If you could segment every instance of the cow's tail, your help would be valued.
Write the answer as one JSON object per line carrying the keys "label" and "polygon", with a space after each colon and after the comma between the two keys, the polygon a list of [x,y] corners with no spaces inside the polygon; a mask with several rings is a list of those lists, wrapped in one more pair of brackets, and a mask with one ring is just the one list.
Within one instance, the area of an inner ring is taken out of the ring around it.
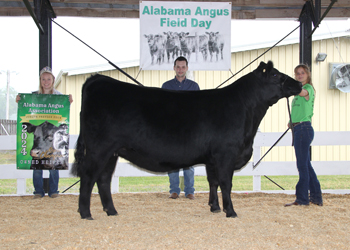
{"label": "cow's tail", "polygon": [[71,173],[76,176],[81,176],[80,174],[82,169],[85,156],[85,145],[83,137],[81,133],[80,132],[76,145],[76,147],[74,155],[75,155],[75,160],[72,168]]}

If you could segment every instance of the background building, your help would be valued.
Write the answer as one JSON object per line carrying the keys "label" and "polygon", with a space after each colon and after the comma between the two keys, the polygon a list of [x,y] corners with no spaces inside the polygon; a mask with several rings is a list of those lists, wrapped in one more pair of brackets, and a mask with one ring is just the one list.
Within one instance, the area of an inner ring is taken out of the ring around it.
{"label": "background building", "polygon": [[[313,50],[312,78],[316,91],[316,96],[313,123],[314,131],[350,131],[350,93],[344,93],[337,89],[329,89],[330,73],[330,64],[335,63],[350,63],[350,32],[338,32],[331,35],[314,37],[312,46]],[[106,64],[83,68],[61,70],[55,84],[56,88],[63,93],[72,94],[74,101],[71,107],[70,128],[70,134],[79,134],[79,115],[81,103],[81,88],[86,79],[93,74],[97,73],[109,76],[116,79],[134,84],[135,83],[110,65]],[[195,81],[199,84],[201,89],[212,89],[218,86],[270,48],[263,44],[252,47],[246,47],[235,48],[231,54],[231,71],[199,71],[191,72]],[[294,78],[294,67],[299,64],[299,41],[295,40],[273,48],[221,87],[226,86],[242,76],[256,69],[261,60],[266,62],[272,60],[276,69]],[[160,87],[165,81],[174,77],[174,71],[140,71],[138,61],[114,63],[135,78],[145,86]],[[283,99],[268,110],[260,125],[260,131],[265,132],[283,132],[287,129],[288,117],[287,101]],[[318,161],[350,161],[350,146],[313,146],[312,151],[312,159]],[[274,161],[295,161],[293,147],[278,147],[266,156],[265,160]],[[317,53],[326,53],[328,57],[322,62],[316,62]],[[189,63],[189,71],[191,66]]]}

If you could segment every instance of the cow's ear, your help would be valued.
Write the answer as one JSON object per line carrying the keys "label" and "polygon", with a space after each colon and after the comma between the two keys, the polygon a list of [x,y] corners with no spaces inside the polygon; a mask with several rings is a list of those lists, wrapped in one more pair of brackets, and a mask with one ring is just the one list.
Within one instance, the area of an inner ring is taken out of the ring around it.
{"label": "cow's ear", "polygon": [[26,125],[26,129],[28,133],[33,133],[35,130],[37,126],[30,124],[32,123],[27,123],[26,122],[22,123],[22,129],[24,124],[25,127]]}
{"label": "cow's ear", "polygon": [[262,63],[261,61],[257,69],[255,70],[257,74],[265,75],[266,74],[267,64],[262,61]]}
{"label": "cow's ear", "polygon": [[261,70],[266,69],[266,65],[267,65],[265,62],[261,61],[257,69],[259,70],[257,71],[263,71]]}
{"label": "cow's ear", "polygon": [[268,61],[267,68],[267,72],[271,72],[271,71],[273,68],[273,62],[272,61]]}

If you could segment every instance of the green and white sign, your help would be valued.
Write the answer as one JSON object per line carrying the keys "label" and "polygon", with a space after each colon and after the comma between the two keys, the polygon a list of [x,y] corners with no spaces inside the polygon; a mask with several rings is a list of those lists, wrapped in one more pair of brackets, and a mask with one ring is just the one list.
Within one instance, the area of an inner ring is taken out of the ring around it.
{"label": "green and white sign", "polygon": [[179,56],[185,56],[189,62],[189,70],[229,70],[231,67],[231,9],[232,7],[230,2],[197,2],[169,1],[165,2],[157,1],[140,1],[140,67],[144,70],[172,70],[174,61]]}
{"label": "green and white sign", "polygon": [[69,120],[70,104],[68,95],[27,94],[20,94],[21,98],[18,104],[17,133],[17,169],[68,169],[69,141]]}

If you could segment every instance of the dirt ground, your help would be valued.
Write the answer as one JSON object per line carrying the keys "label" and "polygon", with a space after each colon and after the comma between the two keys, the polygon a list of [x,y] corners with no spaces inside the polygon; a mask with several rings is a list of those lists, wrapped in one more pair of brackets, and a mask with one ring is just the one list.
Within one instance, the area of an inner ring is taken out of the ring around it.
{"label": "dirt ground", "polygon": [[173,200],[168,198],[168,193],[125,193],[113,195],[113,199],[119,215],[109,217],[102,210],[102,206],[98,194],[92,194],[91,210],[94,221],[82,220],[77,212],[78,202],[78,195],[61,195],[55,199],[46,197],[34,200],[32,196],[0,196],[0,249],[350,249],[350,195],[324,194],[324,207],[314,205],[304,206],[283,207],[285,203],[294,201],[294,195],[280,194],[250,193],[233,193],[232,198],[235,210],[239,218],[226,218],[223,212],[214,214],[209,211],[208,200],[208,193],[202,193],[196,194],[196,200],[187,200],[182,194],[179,199]]}

